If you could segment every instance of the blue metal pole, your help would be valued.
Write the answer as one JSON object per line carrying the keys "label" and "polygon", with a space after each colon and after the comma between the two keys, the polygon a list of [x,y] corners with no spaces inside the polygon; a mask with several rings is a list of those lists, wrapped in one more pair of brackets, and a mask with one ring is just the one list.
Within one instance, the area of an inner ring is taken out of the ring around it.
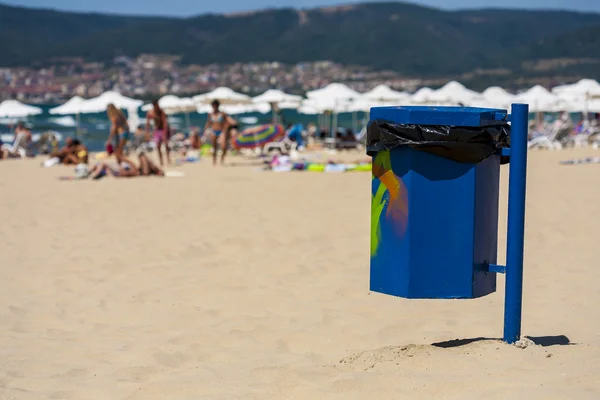
{"label": "blue metal pole", "polygon": [[524,235],[526,188],[528,130],[528,104],[512,104],[511,115],[510,156],[508,212],[507,243],[506,281],[505,302],[504,329],[503,341],[512,344],[520,339],[521,328],[523,276]]}

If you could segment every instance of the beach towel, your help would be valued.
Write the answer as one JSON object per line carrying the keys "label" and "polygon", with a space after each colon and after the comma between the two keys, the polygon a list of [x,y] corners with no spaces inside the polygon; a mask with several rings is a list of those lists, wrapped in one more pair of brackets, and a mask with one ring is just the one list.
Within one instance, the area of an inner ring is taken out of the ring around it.
{"label": "beach towel", "polygon": [[185,175],[185,173],[180,171],[165,171],[165,177],[184,177]]}
{"label": "beach towel", "polygon": [[326,166],[325,164],[324,172],[345,172],[347,168],[346,165],[342,164],[327,164]]}
{"label": "beach towel", "polygon": [[42,164],[43,167],[47,168],[52,167],[58,165],[60,165],[60,158],[56,157],[54,157],[47,160],[45,160]]}

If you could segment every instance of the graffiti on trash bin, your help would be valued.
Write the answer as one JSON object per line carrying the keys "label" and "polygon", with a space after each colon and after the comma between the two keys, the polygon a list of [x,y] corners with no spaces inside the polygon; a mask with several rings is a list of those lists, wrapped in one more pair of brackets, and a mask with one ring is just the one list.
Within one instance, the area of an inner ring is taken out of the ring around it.
{"label": "graffiti on trash bin", "polygon": [[405,234],[408,218],[408,199],[406,187],[402,179],[393,173],[392,169],[390,151],[379,151],[375,157],[372,164],[373,180],[377,179],[381,182],[376,192],[372,197],[371,234],[371,257],[377,253],[381,233],[380,222],[384,209],[386,210],[385,214],[385,218],[391,220],[396,233],[400,238]]}

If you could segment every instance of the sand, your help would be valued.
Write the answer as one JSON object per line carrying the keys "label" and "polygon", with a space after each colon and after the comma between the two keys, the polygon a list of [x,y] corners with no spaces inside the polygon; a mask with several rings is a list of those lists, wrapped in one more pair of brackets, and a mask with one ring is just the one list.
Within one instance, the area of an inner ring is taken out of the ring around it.
{"label": "sand", "polygon": [[[498,276],[498,292],[477,300],[406,300],[369,292],[370,174],[262,173],[251,167],[212,168],[208,161],[181,166],[184,178],[60,182],[55,178],[72,172],[65,168],[40,169],[38,160],[0,162],[0,399],[433,399],[600,399],[600,252],[600,165],[559,166],[560,159],[598,155],[594,150],[567,150],[560,152],[531,152],[528,182],[523,332],[537,343],[522,349],[501,343],[504,277]],[[505,236],[506,174],[503,170],[500,235]]]}

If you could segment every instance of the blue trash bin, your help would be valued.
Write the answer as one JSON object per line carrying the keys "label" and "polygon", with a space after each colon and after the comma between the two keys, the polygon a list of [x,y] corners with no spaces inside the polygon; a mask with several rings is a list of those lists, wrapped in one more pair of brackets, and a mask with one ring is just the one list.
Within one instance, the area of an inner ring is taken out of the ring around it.
{"label": "blue trash bin", "polygon": [[[488,264],[496,264],[497,248],[500,155],[495,153],[477,163],[458,162],[411,146],[392,147],[373,154],[370,287],[372,291],[407,298],[477,298],[496,291],[496,272],[488,272]],[[506,124],[507,113],[503,110],[457,107],[376,107],[371,109],[371,121],[382,120],[405,125],[467,127],[486,127]]]}

